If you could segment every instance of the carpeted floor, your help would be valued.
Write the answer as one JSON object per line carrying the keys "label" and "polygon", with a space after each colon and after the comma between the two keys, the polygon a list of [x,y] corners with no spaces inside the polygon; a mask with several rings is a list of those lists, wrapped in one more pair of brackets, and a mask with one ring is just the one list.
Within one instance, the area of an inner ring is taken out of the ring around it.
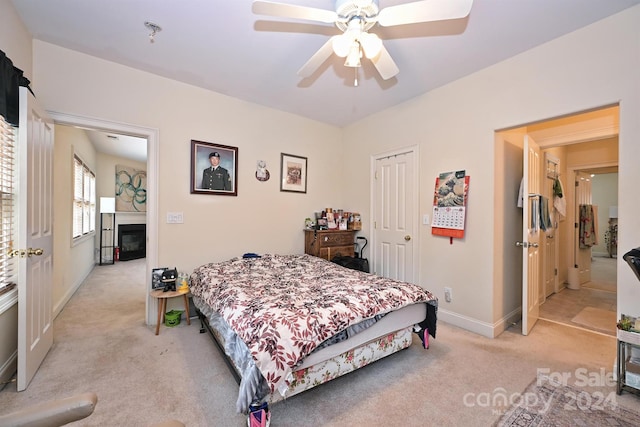
{"label": "carpeted floor", "polygon": [[[597,378],[589,388],[578,388],[569,386],[560,379],[553,380],[548,377],[540,376],[521,393],[509,397],[515,403],[496,424],[497,427],[527,427],[558,426],[605,427],[603,426],[635,427],[640,425],[640,404],[634,410],[617,405],[616,393],[603,385],[599,387]],[[584,385],[590,382],[585,380]]]}
{"label": "carpeted floor", "polygon": [[[98,404],[90,417],[72,424],[76,426],[113,426],[144,427],[170,419],[179,419],[189,427],[246,426],[246,418],[234,410],[239,388],[210,337],[199,333],[200,322],[184,323],[172,328],[161,326],[159,336],[154,335],[155,326],[145,325],[145,297],[149,282],[144,273],[144,259],[96,267],[54,321],[54,344],[26,391],[16,392],[15,383],[8,384],[0,393],[0,412],[8,412],[31,405],[88,391],[98,393]],[[521,393],[539,371],[568,374],[574,381],[578,368],[593,373],[612,372],[616,354],[615,338],[540,320],[528,336],[522,336],[519,323],[492,340],[439,321],[437,338],[431,341],[429,350],[423,350],[417,335],[409,348],[364,368],[271,406],[272,427],[295,426],[331,427],[356,426],[492,426],[506,408],[491,400],[494,395]],[[624,392],[615,401],[623,407],[640,406],[640,397]],[[607,391],[615,391],[614,385],[607,385]]]}

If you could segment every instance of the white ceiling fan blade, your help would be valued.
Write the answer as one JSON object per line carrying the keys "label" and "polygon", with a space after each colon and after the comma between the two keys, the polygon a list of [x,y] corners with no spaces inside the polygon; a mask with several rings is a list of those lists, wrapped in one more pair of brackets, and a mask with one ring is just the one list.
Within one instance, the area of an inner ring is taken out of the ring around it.
{"label": "white ceiling fan blade", "polygon": [[469,14],[473,0],[425,0],[402,4],[385,8],[380,11],[377,18],[378,22],[381,26],[391,26],[434,21],[464,18]]}
{"label": "white ceiling fan blade", "polygon": [[303,65],[297,73],[300,76],[304,78],[310,77],[333,53],[333,42],[336,37],[341,37],[341,35],[337,35],[332,37]]}
{"label": "white ceiling fan blade", "polygon": [[297,19],[315,21],[326,23],[333,23],[337,20],[338,16],[335,11],[288,4],[266,1],[255,0],[252,5],[252,11],[256,14]]}
{"label": "white ceiling fan blade", "polygon": [[399,73],[399,69],[388,52],[384,46],[382,46],[379,54],[375,57],[371,59],[372,62],[379,73],[384,80],[387,80],[393,77]]}

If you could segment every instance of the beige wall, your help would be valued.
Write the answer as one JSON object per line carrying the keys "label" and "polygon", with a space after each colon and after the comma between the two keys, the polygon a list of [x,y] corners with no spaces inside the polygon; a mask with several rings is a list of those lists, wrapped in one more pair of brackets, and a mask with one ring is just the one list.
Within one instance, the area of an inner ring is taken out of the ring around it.
{"label": "beige wall", "polygon": [[31,79],[32,73],[32,38],[21,20],[14,7],[11,0],[0,0],[0,48],[13,63],[18,68],[24,72],[25,77]]}
{"label": "beige wall", "polygon": [[[345,197],[362,206],[365,220],[370,216],[368,181],[370,156],[393,148],[415,144],[420,144],[420,213],[429,213],[433,182],[439,172],[463,169],[471,176],[465,238],[450,245],[448,239],[432,236],[428,226],[422,226],[420,238],[421,259],[420,284],[441,297],[440,318],[491,337],[502,326],[508,313],[500,302],[493,299],[494,289],[504,289],[507,285],[495,271],[504,271],[502,253],[511,253],[502,242],[494,244],[503,231],[493,228],[495,215],[504,215],[494,208],[495,171],[494,131],[620,102],[620,194],[632,194],[640,176],[637,160],[640,155],[640,83],[637,72],[640,66],[640,6],[637,6],[395,107],[352,124],[344,130],[345,150],[344,165],[350,165],[350,173],[357,181],[346,189]],[[620,198],[620,251],[640,245],[640,201],[636,198]],[[629,268],[618,259],[618,309],[623,312],[640,314],[640,287]],[[443,286],[453,287],[453,303],[444,303]],[[505,218],[497,223],[512,227],[513,218]]]}
{"label": "beige wall", "polygon": [[53,231],[54,239],[53,248],[54,252],[53,265],[53,313],[57,315],[93,268],[95,257],[95,233],[74,242],[72,238],[72,207],[71,202],[73,198],[73,158],[76,153],[96,174],[97,166],[97,154],[85,131],[77,128],[55,125],[54,161],[54,186],[55,190],[54,205],[54,224]]}
{"label": "beige wall", "polygon": [[[358,205],[344,203],[341,190],[345,181],[342,169],[334,166],[340,152],[341,133],[340,129],[177,82],[38,41],[34,41],[35,90],[42,105],[49,111],[89,117],[158,129],[158,181],[150,184],[158,187],[158,265],[176,265],[179,270],[190,271],[203,263],[222,260],[248,252],[302,253],[304,249],[302,229],[305,217],[326,206],[354,210],[361,209]],[[190,194],[190,143],[191,139],[238,147],[238,197]],[[279,192],[280,153],[287,153],[308,157],[308,188],[306,194]],[[255,179],[256,162],[261,159],[266,161],[272,178],[266,183]],[[184,224],[166,224],[166,212],[183,212]]]}

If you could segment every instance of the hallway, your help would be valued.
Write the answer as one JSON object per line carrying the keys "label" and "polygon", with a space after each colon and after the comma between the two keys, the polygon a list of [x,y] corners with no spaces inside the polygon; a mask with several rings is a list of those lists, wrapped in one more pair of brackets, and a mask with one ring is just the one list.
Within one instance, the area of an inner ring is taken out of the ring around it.
{"label": "hallway", "polygon": [[565,288],[558,293],[550,296],[540,307],[539,318],[550,321],[611,336],[616,336],[617,310],[617,298],[616,285],[617,279],[616,258],[594,257],[592,261],[592,281],[582,284],[579,290],[573,290]]}

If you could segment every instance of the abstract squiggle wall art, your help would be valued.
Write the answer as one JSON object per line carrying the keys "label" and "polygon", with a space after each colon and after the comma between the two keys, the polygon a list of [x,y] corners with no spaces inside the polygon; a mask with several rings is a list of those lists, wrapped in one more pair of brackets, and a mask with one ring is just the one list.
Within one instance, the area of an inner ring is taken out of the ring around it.
{"label": "abstract squiggle wall art", "polygon": [[138,170],[132,167],[121,165],[116,165],[116,186],[115,190],[116,196],[116,212],[146,212],[146,199],[147,195],[146,191],[147,181],[146,171]]}

